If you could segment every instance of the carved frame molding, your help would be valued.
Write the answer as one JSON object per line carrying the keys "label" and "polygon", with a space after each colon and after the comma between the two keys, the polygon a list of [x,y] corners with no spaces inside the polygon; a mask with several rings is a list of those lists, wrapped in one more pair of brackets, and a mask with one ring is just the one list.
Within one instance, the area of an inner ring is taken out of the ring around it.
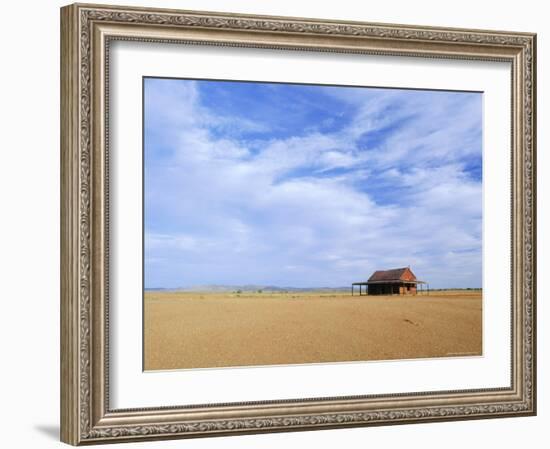
{"label": "carved frame molding", "polygon": [[[61,433],[63,442],[76,444],[296,430],[528,415],[536,414],[536,331],[536,243],[535,128],[536,38],[535,34],[364,23],[292,18],[74,4],[61,9],[61,181],[62,185],[61,274],[61,390]],[[115,39],[311,51],[327,51],[423,57],[510,61],[512,66],[512,268],[512,388],[338,398],[308,398],[295,400],[131,410],[110,410],[108,376],[108,87],[109,45]]]}

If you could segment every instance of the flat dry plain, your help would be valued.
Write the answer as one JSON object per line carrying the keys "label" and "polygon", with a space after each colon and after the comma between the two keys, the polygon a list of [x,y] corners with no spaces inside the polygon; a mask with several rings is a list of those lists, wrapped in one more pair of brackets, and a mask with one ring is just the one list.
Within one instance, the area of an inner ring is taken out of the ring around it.
{"label": "flat dry plain", "polygon": [[414,296],[352,296],[345,292],[233,293],[148,291],[145,295],[144,308],[144,369],[151,370],[351,361],[359,361],[482,355],[482,291],[446,291]]}

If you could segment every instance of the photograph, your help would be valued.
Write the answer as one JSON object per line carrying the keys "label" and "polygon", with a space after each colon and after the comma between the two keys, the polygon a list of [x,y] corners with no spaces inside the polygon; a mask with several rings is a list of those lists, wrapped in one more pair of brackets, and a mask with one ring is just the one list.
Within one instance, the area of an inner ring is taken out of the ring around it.
{"label": "photograph", "polygon": [[258,81],[144,77],[143,88],[143,370],[166,370],[483,356],[483,263],[483,92],[400,88],[391,86],[324,85]]}

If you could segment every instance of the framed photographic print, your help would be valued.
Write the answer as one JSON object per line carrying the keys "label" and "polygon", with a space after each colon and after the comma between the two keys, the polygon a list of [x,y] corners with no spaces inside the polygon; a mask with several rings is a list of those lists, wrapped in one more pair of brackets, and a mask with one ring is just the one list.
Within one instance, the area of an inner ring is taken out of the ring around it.
{"label": "framed photographic print", "polygon": [[77,4],[61,8],[61,174],[62,178],[61,377],[61,439],[69,444],[83,444],[532,415],[536,413],[535,121],[536,35],[528,33],[458,29]]}

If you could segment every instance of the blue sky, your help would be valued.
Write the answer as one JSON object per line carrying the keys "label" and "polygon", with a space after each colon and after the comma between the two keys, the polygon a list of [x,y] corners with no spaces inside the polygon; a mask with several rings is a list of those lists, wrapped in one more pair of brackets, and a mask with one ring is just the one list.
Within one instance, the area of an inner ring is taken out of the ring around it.
{"label": "blue sky", "polygon": [[235,285],[252,284],[303,287],[336,287],[367,279],[374,270],[410,266],[420,279],[428,280],[433,288],[482,286],[482,94],[478,93],[308,85],[144,78],[144,242],[145,288],[174,288],[214,284]]}

